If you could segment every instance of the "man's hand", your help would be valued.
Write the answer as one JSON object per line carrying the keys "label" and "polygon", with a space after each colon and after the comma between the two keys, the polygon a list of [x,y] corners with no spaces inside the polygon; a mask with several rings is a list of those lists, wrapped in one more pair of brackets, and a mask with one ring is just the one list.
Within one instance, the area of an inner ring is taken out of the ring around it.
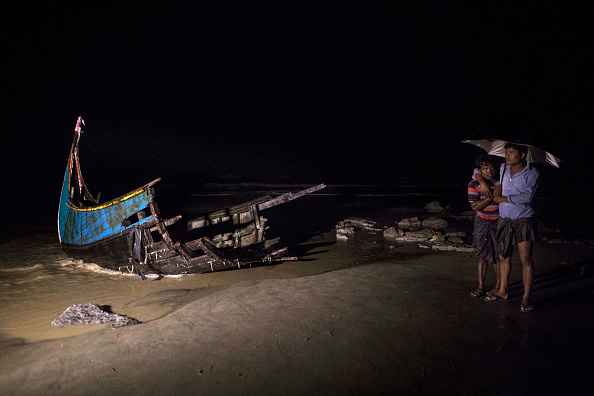
{"label": "man's hand", "polygon": [[495,196],[502,196],[502,186],[500,185],[498,185],[493,188],[493,192]]}
{"label": "man's hand", "polygon": [[479,181],[481,189],[481,191],[485,197],[490,199],[493,198],[493,194],[491,191],[491,187],[484,181]]}
{"label": "man's hand", "polygon": [[499,203],[508,202],[508,201],[507,197],[502,195],[502,187],[500,184],[499,186],[495,186],[493,190],[494,195],[493,200],[495,203]]}

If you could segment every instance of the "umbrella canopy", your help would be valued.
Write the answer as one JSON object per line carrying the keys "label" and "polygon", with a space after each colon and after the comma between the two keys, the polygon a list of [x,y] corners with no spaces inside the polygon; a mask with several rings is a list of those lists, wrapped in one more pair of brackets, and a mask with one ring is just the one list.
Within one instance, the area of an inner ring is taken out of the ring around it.
{"label": "umbrella canopy", "polygon": [[[491,138],[475,140],[464,140],[461,142],[475,145],[485,150],[488,154],[501,157],[505,157],[505,146],[507,141]],[[528,151],[526,159],[528,162],[535,163],[545,163],[559,168],[559,166],[561,159],[542,149],[532,146],[533,145],[521,144],[528,147]],[[519,143],[512,142],[512,143],[519,144]]]}

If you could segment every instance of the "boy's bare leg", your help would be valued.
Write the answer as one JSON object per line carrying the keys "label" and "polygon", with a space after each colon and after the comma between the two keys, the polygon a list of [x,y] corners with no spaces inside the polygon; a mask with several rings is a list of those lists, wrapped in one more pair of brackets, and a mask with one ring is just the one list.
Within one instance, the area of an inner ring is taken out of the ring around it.
{"label": "boy's bare leg", "polygon": [[508,299],[508,283],[511,266],[511,258],[504,259],[500,255],[499,260],[499,289],[496,291],[489,294],[485,299],[492,301],[499,299]]}
{"label": "boy's bare leg", "polygon": [[486,260],[481,257],[479,259],[478,265],[478,269],[477,273],[478,277],[478,288],[469,294],[473,297],[479,297],[483,295],[484,293],[484,281],[487,269],[487,264]]}

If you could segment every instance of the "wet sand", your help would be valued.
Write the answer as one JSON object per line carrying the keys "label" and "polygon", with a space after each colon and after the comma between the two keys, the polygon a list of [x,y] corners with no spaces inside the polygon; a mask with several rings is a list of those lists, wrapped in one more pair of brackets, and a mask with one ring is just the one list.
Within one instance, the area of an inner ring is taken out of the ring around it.
{"label": "wet sand", "polygon": [[[342,268],[312,275],[305,268],[298,278],[293,272],[299,261],[289,266],[262,267],[225,273],[223,277],[243,272],[241,281],[159,291],[129,303],[133,306],[171,305],[171,312],[158,319],[137,325],[114,329],[104,328],[93,332],[60,339],[29,343],[13,340],[0,346],[0,387],[2,394],[96,394],[110,392],[133,394],[443,394],[588,394],[593,390],[591,376],[594,360],[594,280],[592,276],[592,249],[586,246],[538,243],[535,249],[536,281],[533,293],[534,312],[519,312],[522,289],[520,269],[515,259],[511,276],[511,295],[508,301],[489,302],[468,296],[476,284],[476,258],[472,253],[419,249],[416,244],[397,245],[387,241],[377,255],[374,241],[327,243],[329,235],[309,242],[316,245],[301,263],[306,266],[350,259],[354,248],[367,250],[367,260],[359,260],[350,267],[342,263]],[[493,273],[488,273],[488,285],[492,285]],[[277,273],[263,279],[265,271]]]}

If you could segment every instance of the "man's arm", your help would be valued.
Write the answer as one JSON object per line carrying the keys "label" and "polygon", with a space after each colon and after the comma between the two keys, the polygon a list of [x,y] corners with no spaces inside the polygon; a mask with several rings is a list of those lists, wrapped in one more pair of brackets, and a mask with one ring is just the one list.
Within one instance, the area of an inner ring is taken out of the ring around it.
{"label": "man's arm", "polygon": [[474,175],[474,179],[480,183],[481,189],[481,190],[486,198],[493,198],[493,195],[489,186],[486,180],[482,177],[481,173],[476,170]]}
{"label": "man's arm", "polygon": [[532,202],[538,186],[539,173],[536,171],[528,173],[526,180],[526,183],[523,190],[520,194],[509,195],[507,198],[509,203],[510,202],[513,204],[528,204]]}

